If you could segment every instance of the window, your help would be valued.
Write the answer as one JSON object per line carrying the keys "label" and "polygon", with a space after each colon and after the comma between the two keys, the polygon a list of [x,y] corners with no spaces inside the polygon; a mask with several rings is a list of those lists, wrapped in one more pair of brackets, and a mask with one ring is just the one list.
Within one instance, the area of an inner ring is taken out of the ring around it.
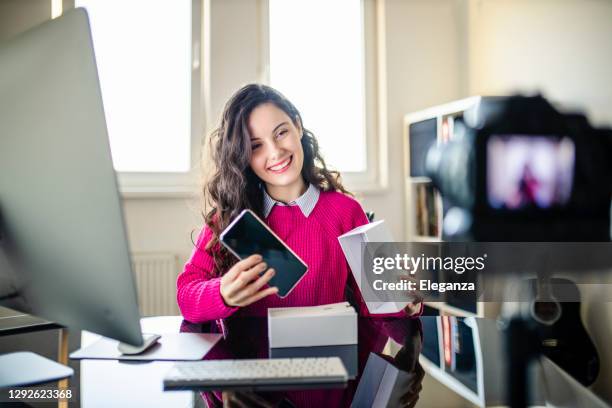
{"label": "window", "polygon": [[371,180],[376,174],[377,147],[373,138],[376,131],[376,104],[366,104],[366,100],[376,97],[371,92],[374,74],[369,67],[374,52],[365,45],[374,43],[366,37],[374,32],[371,20],[373,2],[365,0],[269,0],[269,31],[270,85],[277,89],[290,99],[300,110],[306,127],[314,133],[318,140],[327,164],[347,175],[358,175],[360,180],[369,175]]}
{"label": "window", "polygon": [[192,0],[76,0],[75,6],[86,8],[89,15],[114,165],[116,170],[121,173],[187,173],[192,166],[192,139],[191,96],[192,62],[191,58],[192,40]]}

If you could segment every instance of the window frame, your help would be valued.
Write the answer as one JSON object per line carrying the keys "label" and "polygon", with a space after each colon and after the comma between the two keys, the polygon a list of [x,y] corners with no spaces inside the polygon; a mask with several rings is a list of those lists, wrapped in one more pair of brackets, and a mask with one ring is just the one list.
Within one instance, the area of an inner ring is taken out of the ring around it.
{"label": "window frame", "polygon": [[[200,194],[199,185],[202,175],[201,159],[203,148],[202,144],[211,115],[210,84],[211,40],[210,36],[211,0],[192,0],[192,42],[191,101],[191,164],[189,172],[117,172],[119,191],[124,198],[172,198],[193,197]],[[385,17],[384,0],[360,0],[363,8],[364,74],[365,80],[366,162],[367,170],[362,172],[342,172],[343,183],[352,191],[359,194],[383,194],[388,191],[388,142],[387,138]],[[256,0],[259,11],[260,29],[259,36],[261,63],[257,68],[260,81],[269,84],[269,0]]]}
{"label": "window frame", "polygon": [[206,20],[209,16],[209,0],[191,0],[191,64],[190,129],[190,171],[184,172],[116,172],[117,176],[119,191],[124,198],[188,197],[197,195],[198,181],[200,177],[201,141],[206,127],[206,111],[208,98],[206,91],[208,87],[205,75],[209,72],[207,68],[209,49],[207,45],[209,40],[206,30],[209,25]]}
{"label": "window frame", "polygon": [[[386,122],[386,81],[384,19],[384,0],[360,0],[362,7],[363,41],[364,47],[364,69],[365,91],[364,98],[366,153],[366,170],[359,172],[341,171],[343,183],[352,191],[358,193],[385,193],[388,188],[388,148]],[[262,59],[266,64],[261,75],[265,83],[270,84],[269,21],[269,0],[260,0],[264,9],[261,15]]]}

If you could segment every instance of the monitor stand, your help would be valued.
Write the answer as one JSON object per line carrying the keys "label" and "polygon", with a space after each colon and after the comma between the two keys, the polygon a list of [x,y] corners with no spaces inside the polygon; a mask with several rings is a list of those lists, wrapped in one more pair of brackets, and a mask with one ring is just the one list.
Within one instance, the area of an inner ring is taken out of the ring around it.
{"label": "monitor stand", "polygon": [[140,354],[144,352],[155,345],[161,337],[160,335],[156,334],[143,334],[143,344],[140,346],[133,346],[129,344],[121,342],[118,345],[118,349],[122,354],[127,355],[135,355]]}

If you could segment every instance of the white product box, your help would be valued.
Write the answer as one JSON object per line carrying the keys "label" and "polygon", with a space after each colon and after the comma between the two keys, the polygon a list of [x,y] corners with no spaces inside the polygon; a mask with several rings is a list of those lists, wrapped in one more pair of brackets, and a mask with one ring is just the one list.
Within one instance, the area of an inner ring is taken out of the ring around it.
{"label": "white product box", "polygon": [[390,232],[384,223],[384,219],[376,222],[370,223],[356,228],[338,237],[338,239],[359,289],[368,309],[371,314],[380,314],[397,313],[406,307],[407,302],[387,302],[365,301],[365,299],[374,299],[373,289],[366,285],[362,285],[362,242],[395,242]]}
{"label": "white product box", "polygon": [[268,308],[268,332],[269,344],[271,348],[337,345],[357,344],[357,314],[351,305],[347,302],[309,307]]}

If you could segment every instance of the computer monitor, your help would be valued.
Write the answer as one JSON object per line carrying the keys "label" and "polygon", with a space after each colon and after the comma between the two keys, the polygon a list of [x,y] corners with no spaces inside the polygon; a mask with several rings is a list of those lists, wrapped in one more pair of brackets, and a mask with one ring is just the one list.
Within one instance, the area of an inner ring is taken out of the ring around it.
{"label": "computer monitor", "polygon": [[84,329],[134,345],[142,344],[137,298],[116,175],[113,168],[88,18],[84,9],[75,9],[58,18],[34,28],[0,45],[0,207],[2,247],[6,260],[0,263],[0,274],[4,279],[0,304],[49,319],[73,329]]}

